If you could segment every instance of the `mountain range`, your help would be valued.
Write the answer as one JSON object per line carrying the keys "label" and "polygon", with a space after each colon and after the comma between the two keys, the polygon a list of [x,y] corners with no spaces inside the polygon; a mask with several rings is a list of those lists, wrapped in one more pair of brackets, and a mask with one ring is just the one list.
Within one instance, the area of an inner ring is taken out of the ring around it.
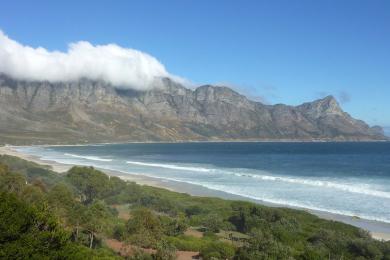
{"label": "mountain range", "polygon": [[334,97],[330,96],[297,106],[291,106],[282,104],[270,105],[253,101],[225,86],[204,85],[191,90],[167,77],[156,80],[156,87],[146,91],[127,89],[100,81],[85,79],[69,82],[58,82],[17,80],[1,73],[0,78],[0,143],[21,144],[55,144],[97,142],[156,141],[228,141],[237,140],[260,141],[264,140],[273,141],[289,140],[310,141],[316,140],[337,141],[385,140],[383,129],[377,126],[371,127],[364,122],[353,118],[342,109]]}

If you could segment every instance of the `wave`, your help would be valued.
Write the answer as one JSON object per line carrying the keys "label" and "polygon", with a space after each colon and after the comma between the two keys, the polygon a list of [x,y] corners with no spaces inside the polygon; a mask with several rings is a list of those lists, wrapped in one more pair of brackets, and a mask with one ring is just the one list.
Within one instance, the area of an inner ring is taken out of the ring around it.
{"label": "wave", "polygon": [[82,156],[73,154],[65,153],[64,155],[73,157],[77,158],[90,160],[95,161],[110,162],[113,160],[111,159],[106,159],[95,156]]}
{"label": "wave", "polygon": [[265,181],[274,181],[285,182],[289,183],[306,185],[319,187],[326,188],[331,188],[348,192],[361,194],[378,197],[390,199],[390,192],[381,191],[369,189],[362,187],[353,186],[357,184],[344,184],[321,180],[311,180],[300,178],[287,177],[277,176],[264,175],[248,174],[234,173],[234,175],[241,177],[247,177],[264,180]]}
{"label": "wave", "polygon": [[[199,172],[218,173],[232,175],[239,177],[243,177],[252,178],[264,181],[268,181],[281,182],[287,183],[304,185],[317,187],[334,189],[352,193],[361,194],[383,198],[390,199],[390,192],[375,190],[365,187],[357,186],[356,183],[337,183],[333,181],[319,180],[307,179],[281,176],[260,174],[242,173],[237,173],[237,171],[244,171],[248,169],[236,169],[235,171],[223,169],[209,168],[189,166],[183,166],[171,164],[163,164],[151,163],[132,161],[127,161],[128,164],[151,167],[155,167],[162,168],[188,171]],[[256,172],[262,172],[261,170]]]}
{"label": "wave", "polygon": [[[382,198],[390,199],[390,192],[373,189],[366,185],[362,186],[357,183],[342,183],[333,181],[305,178],[282,176],[267,174],[268,172],[256,170],[256,173],[247,173],[248,169],[232,169],[230,170],[222,168],[210,168],[194,166],[187,166],[171,164],[142,162],[136,161],[126,161],[127,164],[137,165],[141,166],[162,168],[176,170],[209,173],[233,175],[239,177],[251,178],[263,181],[267,181],[287,183],[311,186],[338,190],[351,193],[360,194]],[[66,156],[94,161],[107,162],[111,162],[112,159],[103,158],[95,156],[83,156],[69,153],[65,153]],[[18,150],[28,153],[32,151],[27,151],[29,147],[19,147]],[[49,160],[59,160],[52,158],[46,158]],[[69,162],[61,162],[64,163],[69,164]],[[81,164],[79,161],[77,164]]]}
{"label": "wave", "polygon": [[149,163],[133,161],[126,161],[127,164],[130,164],[142,166],[154,167],[170,169],[179,170],[189,171],[200,172],[213,172],[214,170],[212,169],[200,167],[193,167],[181,166],[170,164],[165,164]]}
{"label": "wave", "polygon": [[326,212],[334,214],[352,217],[358,216],[357,217],[369,220],[390,223],[390,219],[386,218],[373,216],[365,214],[357,213],[350,211],[332,209],[314,206],[303,202],[291,201],[279,199],[262,197],[255,196],[251,195],[241,192],[233,190],[231,188],[224,185],[217,185],[209,183],[205,183],[196,181],[185,180],[164,176],[164,177],[151,174],[138,173],[125,171],[123,170],[117,170],[119,171],[128,174],[132,175],[145,176],[158,179],[171,181],[180,183],[184,183],[197,186],[200,186],[207,189],[234,195],[253,200],[272,204],[294,208],[306,209],[315,211]]}
{"label": "wave", "polygon": [[261,201],[274,204],[296,208],[313,210],[315,211],[328,212],[334,214],[348,216],[353,217],[357,216],[357,217],[369,220],[378,221],[383,222],[390,223],[390,219],[363,214],[357,213],[350,211],[338,210],[319,207],[307,204],[303,202],[290,201],[278,199],[260,197],[249,195],[241,192],[235,191],[230,190],[232,189],[227,189],[227,187],[222,185],[202,184],[190,183],[192,184],[201,186],[213,190],[224,192],[235,195],[251,199],[258,201]]}
{"label": "wave", "polygon": [[[273,175],[267,172],[258,170],[248,173],[248,169],[233,169],[206,167],[197,167],[193,165],[189,166],[171,164],[151,163],[132,161],[126,161],[129,164],[152,167],[156,167],[177,170],[197,172],[219,174],[233,175],[242,178],[251,178],[247,181],[256,181],[254,180],[288,183],[340,190],[353,193],[362,194],[384,198],[390,198],[390,193],[388,192],[370,189],[369,186],[363,187],[355,186],[358,184],[338,183],[334,181],[283,176]],[[365,219],[385,222],[390,223],[390,219],[385,215],[371,215],[368,211],[359,213],[349,210],[345,210],[333,208],[321,207],[321,204],[312,205],[310,201],[299,201],[287,199],[283,199],[253,194],[246,194],[244,183],[242,188],[237,189],[227,185],[222,185],[209,183],[205,180],[186,180],[169,176],[159,176],[155,174],[141,173],[135,173],[127,170],[119,169],[113,165],[108,164],[104,165],[100,165],[96,162],[95,166],[103,169],[112,170],[117,170],[129,174],[147,176],[164,180],[186,183],[203,187],[212,190],[219,191],[234,195],[240,196],[248,199],[299,208],[304,208],[312,210],[319,211],[348,216],[357,216]],[[83,156],[67,153],[66,156],[94,161],[109,162],[113,160],[94,156]],[[53,158],[52,153],[47,159],[64,163],[73,164],[65,161],[70,159],[60,158]],[[80,161],[75,164],[93,165],[93,162]],[[35,151],[35,155],[40,153]]]}

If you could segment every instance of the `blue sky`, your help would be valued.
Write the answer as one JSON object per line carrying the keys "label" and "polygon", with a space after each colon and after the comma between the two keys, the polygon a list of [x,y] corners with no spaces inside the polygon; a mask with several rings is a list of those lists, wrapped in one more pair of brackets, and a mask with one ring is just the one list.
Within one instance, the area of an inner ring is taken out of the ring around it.
{"label": "blue sky", "polygon": [[351,0],[297,1],[200,1],[145,1],[13,1],[2,1],[0,12],[0,28],[11,38],[21,43],[36,47],[41,46],[51,50],[66,50],[68,43],[83,40],[96,44],[115,43],[122,46],[141,50],[152,55],[164,64],[169,72],[186,78],[198,84],[212,83],[228,84],[253,98],[265,100],[270,103],[284,103],[294,105],[330,94],[338,98],[344,109],[355,117],[365,120],[369,123],[390,127],[390,1]]}

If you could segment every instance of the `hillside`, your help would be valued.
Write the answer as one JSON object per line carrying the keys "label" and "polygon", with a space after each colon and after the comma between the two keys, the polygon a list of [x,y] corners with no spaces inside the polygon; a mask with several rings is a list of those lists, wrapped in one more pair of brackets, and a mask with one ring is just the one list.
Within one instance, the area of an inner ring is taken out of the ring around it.
{"label": "hillside", "polygon": [[107,175],[90,167],[74,167],[64,174],[59,174],[43,166],[14,157],[0,155],[0,259],[150,259],[163,260],[176,259],[191,259],[190,256],[199,255],[204,259],[240,259],[244,260],[273,259],[390,259],[390,243],[375,240],[365,231],[343,223],[321,219],[304,211],[284,208],[272,208],[248,202],[223,200],[215,198],[197,197],[148,186],[142,186]]}
{"label": "hillside", "polygon": [[146,91],[139,91],[113,86],[105,82],[83,79],[73,82],[61,82],[57,83],[15,80],[3,74],[0,78],[0,143],[19,144],[101,142],[128,141],[192,141],[205,140],[209,141],[224,140],[342,140],[356,141],[363,140],[381,140],[386,139],[380,127],[370,127],[362,121],[353,118],[342,110],[337,101],[331,96],[297,106],[290,106],[281,104],[269,105],[253,101],[227,87],[206,85],[191,90],[168,78],[156,79],[156,88]]}

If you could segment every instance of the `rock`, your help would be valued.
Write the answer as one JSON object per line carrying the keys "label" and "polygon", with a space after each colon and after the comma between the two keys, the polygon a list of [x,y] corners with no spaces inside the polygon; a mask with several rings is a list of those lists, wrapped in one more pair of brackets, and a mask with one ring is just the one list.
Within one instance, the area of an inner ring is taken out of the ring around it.
{"label": "rock", "polygon": [[207,85],[201,86],[194,90],[188,89],[178,83],[166,78],[156,80],[156,88],[146,91],[140,91],[118,88],[104,82],[84,79],[74,82],[33,82],[16,80],[1,74],[0,79],[0,142],[19,144],[44,143],[62,143],[132,141],[174,141],[197,140],[386,140],[381,127],[370,127],[362,121],[353,118],[343,111],[335,99],[331,96],[294,107],[281,104],[267,105],[253,101],[227,87]]}

